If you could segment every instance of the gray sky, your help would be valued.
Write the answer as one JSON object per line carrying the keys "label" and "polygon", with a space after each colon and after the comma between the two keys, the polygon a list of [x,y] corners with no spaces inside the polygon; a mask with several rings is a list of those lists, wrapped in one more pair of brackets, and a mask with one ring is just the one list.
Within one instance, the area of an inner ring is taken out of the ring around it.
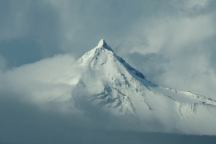
{"label": "gray sky", "polygon": [[216,3],[214,0],[167,0],[163,1],[159,0],[123,0],[93,0],[89,1],[79,0],[18,0],[0,0],[0,68],[4,70],[30,63],[61,53],[70,53],[76,58],[86,51],[95,46],[100,37],[106,39],[117,53],[122,56],[144,73],[149,79],[162,85],[169,86],[180,89],[189,90],[206,95],[212,96],[215,94],[216,76],[216,61],[215,56],[216,52],[215,48],[216,44],[216,35],[215,19],[216,13],[215,9]]}
{"label": "gray sky", "polygon": [[[46,58],[60,54],[71,54],[71,58],[66,57],[64,60],[73,60],[80,56],[85,52],[94,47],[102,37],[109,43],[116,53],[124,58],[131,64],[141,71],[151,80],[163,86],[171,87],[183,90],[187,90],[207,96],[216,98],[216,92],[215,88],[216,84],[216,29],[215,25],[216,21],[216,0],[18,0],[0,0],[0,79],[2,81],[1,72],[5,72],[9,77],[14,76],[10,79],[14,84],[12,88],[5,83],[0,83],[0,140],[11,140],[11,137],[22,142],[32,142],[32,139],[38,139],[43,138],[44,133],[49,133],[48,137],[56,137],[60,135],[71,140],[70,133],[76,135],[78,140],[84,139],[78,135],[84,131],[73,131],[80,119],[70,123],[72,119],[59,114],[41,111],[37,109],[30,103],[24,104],[22,100],[18,99],[14,99],[20,91],[29,93],[33,93],[29,86],[27,75],[21,75],[19,71],[31,73],[35,78],[40,77],[34,75],[40,67],[41,62],[46,69],[43,73],[47,73],[46,64]],[[99,141],[111,139],[117,143],[123,142],[118,138],[123,136],[129,140],[137,140],[137,143],[147,140],[155,144],[154,138],[144,137],[143,134],[134,133],[128,138],[128,133],[118,133],[119,137],[100,132],[95,132],[102,137]],[[57,56],[55,61],[57,65],[61,65],[61,56]],[[92,132],[87,131],[84,135],[85,140],[89,140],[89,136]],[[44,88],[43,84],[34,89],[36,93]],[[177,139],[186,139],[177,136],[170,140],[170,144]],[[203,141],[211,143],[210,137],[203,137]],[[25,81],[23,85],[28,88],[23,89],[17,83]],[[165,141],[170,135],[158,136]],[[27,135],[27,138],[19,139],[19,135]],[[28,70],[22,66],[26,64],[30,64]],[[45,60],[34,65],[30,65],[44,59]],[[36,130],[30,133],[29,127]],[[19,125],[14,125],[14,118]],[[4,91],[5,86],[10,93]],[[44,129],[43,133],[40,132],[43,127]],[[15,71],[14,75],[9,74]],[[56,64],[51,63],[51,67]],[[11,92],[13,88],[15,93]],[[3,137],[5,133],[7,137]]]}
{"label": "gray sky", "polygon": [[150,0],[138,0],[133,2],[129,0],[123,1],[109,0],[111,1],[99,0],[84,1],[82,0],[64,0],[60,1],[56,0],[21,0],[19,1],[11,0],[1,1],[0,29],[1,31],[0,37],[1,43],[1,49],[9,49],[7,50],[1,50],[2,55],[7,59],[12,55],[11,53],[17,49],[17,54],[21,53],[19,57],[26,57],[27,60],[19,63],[19,65],[26,62],[27,63],[34,60],[61,52],[70,52],[77,56],[94,46],[101,37],[105,38],[108,41],[115,47],[119,47],[126,39],[126,37],[140,19],[148,19],[155,16],[161,15],[161,10],[164,13],[168,13],[172,8],[170,2],[164,3],[157,0],[153,2]]}

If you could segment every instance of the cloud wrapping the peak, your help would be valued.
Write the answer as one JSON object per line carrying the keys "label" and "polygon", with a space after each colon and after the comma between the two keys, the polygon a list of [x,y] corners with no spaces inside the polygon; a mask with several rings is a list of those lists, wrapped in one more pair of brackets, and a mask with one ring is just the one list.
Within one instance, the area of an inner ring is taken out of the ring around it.
{"label": "cloud wrapping the peak", "polygon": [[[216,74],[216,52],[215,48],[216,44],[216,30],[215,25],[216,21],[215,0],[169,0],[165,1],[157,0],[154,1],[150,0],[126,0],[122,1],[110,0],[94,0],[90,1],[76,0],[21,0],[17,1],[11,0],[0,1],[0,104],[0,112],[1,116],[0,125],[0,139],[15,140],[19,139],[19,135],[26,135],[26,141],[31,142],[33,138],[39,141],[35,142],[41,143],[40,138],[46,142],[45,135],[51,139],[61,136],[71,140],[71,135],[83,139],[82,134],[87,130],[76,131],[76,126],[84,125],[88,127],[101,126],[103,121],[109,122],[110,118],[103,115],[89,121],[93,117],[84,117],[71,114],[68,114],[68,109],[74,109],[64,102],[74,94],[72,90],[74,84],[81,75],[82,71],[74,65],[74,59],[78,57],[84,52],[95,46],[97,42],[101,37],[107,39],[114,50],[144,73],[148,79],[167,87],[173,87],[177,89],[187,90],[204,95],[215,98]],[[89,140],[92,132],[86,133],[85,138]],[[57,100],[59,103],[51,103],[49,98]],[[100,135],[103,142],[104,135],[98,132],[96,136]],[[89,110],[90,106],[86,105],[82,110]],[[63,53],[70,53],[70,56],[66,55],[57,55]],[[80,88],[77,93],[85,94]],[[90,111],[97,116],[93,107]],[[59,110],[59,104],[66,106]],[[66,141],[62,140],[55,143],[62,143]],[[58,97],[63,94],[65,97]],[[108,138],[107,141],[113,141]],[[69,66],[71,69],[67,71]],[[135,137],[136,140],[140,138]]]}
{"label": "cloud wrapping the peak", "polygon": [[121,53],[127,56],[128,60],[132,63],[152,80],[167,87],[173,87],[178,89],[189,90],[193,92],[212,97],[215,97],[215,92],[214,87],[216,83],[215,66],[215,60],[212,55],[215,55],[214,46],[215,48],[216,30],[215,26],[216,18],[216,13],[210,6],[216,4],[212,1],[201,0],[196,1],[191,0],[187,1],[170,1],[174,9],[169,13],[164,13],[160,15],[149,18],[144,17],[137,21],[129,31],[126,40],[122,46]]}

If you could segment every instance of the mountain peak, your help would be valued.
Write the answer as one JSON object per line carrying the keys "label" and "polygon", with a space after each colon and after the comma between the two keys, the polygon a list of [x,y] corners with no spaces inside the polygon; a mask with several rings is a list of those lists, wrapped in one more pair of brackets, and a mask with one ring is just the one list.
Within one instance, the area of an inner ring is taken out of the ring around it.
{"label": "mountain peak", "polygon": [[97,47],[98,46],[99,47],[103,47],[107,45],[105,40],[103,39],[101,39],[98,43]]}
{"label": "mountain peak", "polygon": [[101,39],[98,43],[98,44],[96,48],[103,48],[113,51],[111,47],[108,45],[104,39]]}

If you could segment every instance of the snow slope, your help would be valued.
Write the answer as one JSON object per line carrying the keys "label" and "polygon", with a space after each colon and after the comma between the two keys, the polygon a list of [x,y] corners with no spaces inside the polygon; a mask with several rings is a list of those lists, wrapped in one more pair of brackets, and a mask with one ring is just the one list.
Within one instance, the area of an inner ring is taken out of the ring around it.
{"label": "snow slope", "polygon": [[[116,116],[123,116],[136,117],[143,125],[154,122],[158,125],[162,126],[162,130],[167,132],[175,130],[185,133],[193,133],[195,132],[203,134],[211,134],[216,133],[216,126],[215,122],[216,118],[216,101],[206,97],[194,94],[190,92],[180,91],[173,89],[161,87],[147,80],[145,76],[127,63],[127,62],[117,55],[114,52],[108,44],[102,39],[97,46],[78,59],[78,64],[82,70],[82,76],[79,80],[74,89],[74,94],[87,100],[88,102],[109,113]],[[204,125],[210,122],[213,124],[209,126]]]}
{"label": "snow slope", "polygon": [[[42,107],[48,108],[54,111],[62,111],[72,113],[81,114],[94,119],[96,123],[100,122],[101,125],[109,125],[105,122],[110,122],[111,128],[123,123],[133,130],[157,131],[164,132],[176,132],[192,134],[216,134],[216,100],[189,92],[176,90],[169,88],[165,88],[151,82],[140,72],[128,64],[125,60],[118,56],[104,40],[101,40],[97,46],[84,54],[78,60],[74,60],[70,55],[62,55],[40,61],[36,63],[20,67],[0,75],[0,91],[8,90],[23,97],[25,101],[29,101]],[[119,123],[115,125],[111,122],[110,117],[117,119]]]}

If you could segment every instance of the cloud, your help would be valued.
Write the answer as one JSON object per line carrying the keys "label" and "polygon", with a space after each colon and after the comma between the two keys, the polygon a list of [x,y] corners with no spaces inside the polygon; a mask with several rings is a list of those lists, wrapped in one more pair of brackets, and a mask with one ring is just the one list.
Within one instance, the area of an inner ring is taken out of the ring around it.
{"label": "cloud", "polygon": [[208,11],[204,11],[212,1],[180,1],[182,2],[173,1],[175,5],[179,7],[178,3],[184,3],[185,8],[186,3],[190,3],[192,10],[199,6],[199,11],[194,11],[192,15],[189,11],[179,15],[178,8],[174,11],[149,18],[141,18],[130,30],[127,35],[126,41],[122,46],[121,53],[125,55],[131,63],[132,63],[148,77],[155,82],[167,87],[172,87],[178,89],[187,90],[211,97],[215,97],[215,92],[214,87],[216,83],[215,66],[215,61],[214,57],[215,53],[214,47],[215,47],[216,30],[214,25],[215,21],[215,12],[210,10]]}
{"label": "cloud", "polygon": [[174,7],[177,13],[178,14],[183,15],[181,14],[186,15],[195,15],[204,13],[210,10],[210,7],[213,2],[212,0],[183,0],[179,1],[177,0],[171,0],[171,4],[173,8]]}
{"label": "cloud", "polygon": [[[1,115],[0,124],[0,142],[13,143],[43,143],[76,142],[101,143],[99,142],[105,140],[109,141],[109,137],[116,141],[125,143],[125,141],[114,137],[117,135],[127,137],[124,130],[129,128],[128,123],[114,117],[112,117],[107,113],[103,113],[99,108],[89,104],[81,99],[74,101],[73,96],[80,97],[84,94],[83,89],[76,89],[80,91],[77,93],[73,92],[73,88],[80,76],[81,76],[82,70],[75,66],[75,59],[70,55],[56,55],[54,57],[43,59],[35,63],[25,65],[0,73],[0,117]],[[86,138],[92,140],[90,141],[84,139]],[[107,133],[111,136],[107,137]],[[131,124],[130,127],[134,127]]]}
{"label": "cloud", "polygon": [[17,99],[10,99],[6,94],[4,98],[0,97],[0,117],[1,115],[0,124],[0,143],[4,143],[29,144],[29,143],[36,144],[45,144],[50,143],[54,144],[65,143],[77,143],[100,144],[102,143],[107,144],[113,143],[114,144],[129,144],[133,143],[142,144],[143,142],[147,142],[150,144],[157,144],[158,142],[166,144],[172,144],[174,140],[178,144],[185,143],[195,143],[198,141],[201,143],[205,143],[209,144],[215,141],[215,137],[205,136],[183,136],[172,134],[148,133],[128,131],[115,130],[111,130],[91,129],[90,127],[86,127],[86,125],[90,126],[87,120],[82,119],[78,116],[70,115],[65,115],[61,113],[53,112],[42,111],[30,104],[25,103]]}
{"label": "cloud", "polygon": [[[76,57],[82,52],[92,47],[99,38],[103,37],[109,40],[115,49],[122,47],[119,52],[126,55],[128,59],[147,75],[149,79],[164,86],[187,90],[214,97],[215,93],[216,77],[215,73],[216,69],[215,62],[215,11],[208,9],[214,1],[208,0],[188,0],[178,1],[174,0],[172,7],[166,2],[157,2],[137,0],[138,1],[124,1],[124,3],[113,0],[107,1],[94,0],[90,2],[75,0],[64,0],[60,2],[57,0],[22,0],[18,2],[10,0],[4,2],[0,1],[0,18],[1,22],[0,27],[0,69],[7,72],[1,72],[0,81],[0,96],[13,96],[13,100],[3,100],[11,106],[18,102],[18,104],[13,109],[24,107],[21,111],[24,109],[30,109],[20,121],[24,121],[31,118],[26,116],[32,113],[31,108],[39,120],[46,118],[46,122],[42,125],[49,125],[49,119],[55,119],[72,108],[63,102],[71,98],[74,83],[76,83],[81,71],[73,65],[74,59],[73,57],[66,55],[53,56],[52,58],[42,59],[59,53],[69,53]],[[91,112],[95,117],[95,108],[91,106],[81,107],[84,112],[92,108]],[[57,123],[58,127],[57,130],[61,129],[61,124],[68,120],[63,116],[64,120]],[[51,110],[56,116],[46,117]],[[3,105],[2,111],[7,115],[7,109],[3,110],[8,105]],[[35,121],[31,121],[29,125],[34,125]],[[100,118],[108,118],[101,114]],[[23,64],[36,62],[36,63],[28,65]],[[64,108],[58,105],[64,103]],[[15,66],[19,68],[7,69]],[[69,121],[65,127],[70,126]],[[13,112],[16,119],[16,112]],[[67,67],[71,67],[68,72]],[[79,94],[83,94],[80,89]],[[58,113],[52,111],[62,111]],[[13,126],[13,121],[9,123]],[[54,123],[47,129],[55,125]],[[56,131],[55,127],[51,130]],[[54,104],[53,101],[59,101]],[[37,113],[38,109],[42,109]],[[26,125],[22,123],[19,125]]]}
{"label": "cloud", "polygon": [[0,22],[1,20],[0,29],[1,32],[0,37],[0,54],[6,59],[8,64],[8,68],[20,66],[20,65],[34,62],[39,60],[42,58],[52,56],[57,53],[60,53],[59,44],[59,35],[60,37],[59,27],[58,23],[59,19],[57,11],[48,3],[43,0],[36,1],[28,0],[22,0],[18,2],[11,0],[6,1],[0,1]]}
{"label": "cloud", "polygon": [[61,97],[63,100],[66,96],[65,91],[70,95],[70,89],[73,85],[73,76],[77,74],[78,69],[74,68],[74,64],[73,66],[74,61],[73,57],[68,55],[58,55],[53,57],[45,59],[42,60],[32,64],[23,65],[23,66],[6,71],[2,73],[0,78],[4,83],[0,83],[0,87],[2,91],[11,91],[21,95],[30,101],[32,100],[32,101],[41,103],[51,101],[60,98],[59,95],[65,95]]}
{"label": "cloud", "polygon": [[1,32],[0,36],[0,40],[15,39],[13,38],[21,37],[27,34],[28,29],[27,22],[25,18],[27,9],[28,9],[29,2],[25,0],[23,0],[20,2],[14,2],[14,5],[11,5],[11,0],[7,1],[2,1],[1,3],[0,18],[1,22],[0,27]]}
{"label": "cloud", "polygon": [[187,9],[201,9],[205,8],[209,5],[210,1],[211,0],[183,0],[182,3],[183,1],[183,6]]}
{"label": "cloud", "polygon": [[123,46],[128,48],[131,53],[136,52],[144,54],[151,53],[156,53],[164,50],[169,53],[190,45],[192,45],[195,43],[200,43],[216,34],[214,25],[213,16],[211,15],[198,15],[200,16],[188,17],[166,17],[149,20],[147,23],[142,21],[135,25],[135,27],[129,35],[128,42]]}
{"label": "cloud", "polygon": [[[9,70],[0,73],[0,100],[2,99],[11,100],[12,103],[16,101],[23,103],[19,105],[34,107],[37,111],[44,113],[52,113],[58,115],[63,115],[63,117],[69,117],[73,119],[81,118],[80,122],[85,121],[82,125],[86,125],[87,128],[114,129],[122,129],[120,128],[128,129],[127,122],[119,122],[119,119],[111,116],[110,114],[106,113],[99,108],[94,106],[90,104],[86,96],[89,95],[90,91],[86,91],[82,88],[76,87],[81,77],[86,76],[83,73],[83,69],[77,66],[74,58],[70,55],[64,54],[66,55],[58,55],[49,58],[43,59],[35,63],[25,65]],[[97,88],[98,85],[92,85],[92,78],[89,83],[89,90],[93,90],[93,88]]]}
{"label": "cloud", "polygon": [[[137,127],[136,123],[130,122],[129,118],[116,118],[106,113],[100,111],[100,108],[95,107],[86,101],[86,97],[82,97],[82,95],[87,93],[82,89],[76,89],[79,91],[73,92],[73,86],[76,82],[76,79],[82,71],[76,67],[74,58],[70,55],[56,55],[56,56],[44,59],[35,63],[21,66],[21,67],[6,71],[0,74],[0,118],[0,141],[7,143],[54,143],[82,143],[100,143],[105,141],[105,143],[132,143],[130,142],[142,143],[146,141],[153,144],[158,142],[158,138],[160,142],[169,143],[166,141],[173,138],[179,142],[188,141],[188,137],[184,136],[156,133],[145,133],[144,130],[148,130],[148,125],[143,131],[142,127]],[[76,111],[71,98],[75,94],[79,99],[75,101],[80,111]],[[209,140],[209,137],[191,137],[195,142],[198,138],[203,141]],[[169,115],[166,110],[164,114]],[[174,143],[172,139],[170,143]]]}

